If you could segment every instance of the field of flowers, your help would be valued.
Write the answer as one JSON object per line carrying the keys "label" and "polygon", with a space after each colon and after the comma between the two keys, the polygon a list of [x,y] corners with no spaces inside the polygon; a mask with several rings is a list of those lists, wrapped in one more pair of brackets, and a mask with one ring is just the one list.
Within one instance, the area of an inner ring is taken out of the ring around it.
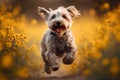
{"label": "field of flowers", "polygon": [[[76,40],[76,44],[78,49],[77,51],[76,58],[75,62],[71,65],[67,65],[61,64],[61,68],[56,72],[53,73],[49,75],[44,72],[43,67],[43,62],[40,53],[40,41],[42,36],[47,28],[47,26],[44,21],[39,21],[35,19],[28,20],[25,15],[18,16],[20,11],[20,7],[19,6],[14,8],[11,12],[7,11],[7,9],[5,5],[3,5],[0,9],[0,80],[10,80],[8,79],[15,80],[27,79],[30,80],[37,79],[45,77],[53,77],[55,76],[60,77],[76,75],[89,77],[90,78],[104,80],[116,80],[120,79],[120,27],[120,6],[119,6],[113,10],[106,13],[105,15],[98,17],[95,15],[95,11],[92,9],[88,12],[90,13],[79,17],[80,18],[73,19],[73,25],[71,29]],[[101,9],[106,9],[110,6],[104,4],[102,8],[101,6]]]}

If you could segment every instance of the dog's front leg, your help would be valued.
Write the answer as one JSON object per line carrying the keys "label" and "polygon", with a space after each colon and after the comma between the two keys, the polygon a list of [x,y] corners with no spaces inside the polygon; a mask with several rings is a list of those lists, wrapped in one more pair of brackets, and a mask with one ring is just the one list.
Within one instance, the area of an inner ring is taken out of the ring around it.
{"label": "dog's front leg", "polygon": [[64,58],[63,59],[63,63],[66,64],[72,64],[75,58],[76,48],[75,46],[71,46],[67,48],[69,49],[66,51],[66,54]]}
{"label": "dog's front leg", "polygon": [[69,64],[67,65],[72,64],[75,59],[75,54],[77,50],[76,46],[74,42],[75,41],[70,41],[69,43],[68,41],[68,45],[66,49],[66,54],[64,58],[63,59],[63,63],[65,64]]}
{"label": "dog's front leg", "polygon": [[[52,48],[52,50],[49,48],[46,53],[47,64],[49,64],[48,67],[49,65],[52,70],[53,71],[57,71],[59,68],[59,63],[60,59],[58,58],[53,50]],[[46,67],[47,67],[47,66],[46,65]]]}

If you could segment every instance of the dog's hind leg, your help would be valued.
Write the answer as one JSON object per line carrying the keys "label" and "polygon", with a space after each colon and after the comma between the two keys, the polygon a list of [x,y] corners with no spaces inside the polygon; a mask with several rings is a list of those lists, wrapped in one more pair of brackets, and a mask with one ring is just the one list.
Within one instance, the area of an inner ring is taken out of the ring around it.
{"label": "dog's hind leg", "polygon": [[46,73],[51,74],[51,68],[49,62],[45,62],[45,66],[44,64],[45,68],[44,69]]}

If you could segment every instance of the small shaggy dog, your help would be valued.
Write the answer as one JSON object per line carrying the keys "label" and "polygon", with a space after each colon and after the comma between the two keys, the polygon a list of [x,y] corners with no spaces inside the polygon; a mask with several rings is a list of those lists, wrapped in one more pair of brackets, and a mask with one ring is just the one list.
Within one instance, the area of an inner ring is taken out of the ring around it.
{"label": "small shaggy dog", "polygon": [[64,64],[72,64],[75,58],[75,54],[77,49],[76,50],[76,46],[74,42],[74,38],[70,30],[72,23],[73,23],[71,18],[74,17],[78,17],[80,14],[78,10],[73,6],[70,6],[66,8],[62,6],[55,10],[46,10],[46,9],[42,7],[38,7],[38,12],[41,16],[42,18],[43,16],[44,20],[45,18],[48,25],[48,29],[44,35],[41,42],[41,51],[43,59],[45,63],[45,73],[46,71],[49,75],[51,72],[52,71],[56,71],[58,70],[60,65],[59,64],[60,59],[62,59]]}

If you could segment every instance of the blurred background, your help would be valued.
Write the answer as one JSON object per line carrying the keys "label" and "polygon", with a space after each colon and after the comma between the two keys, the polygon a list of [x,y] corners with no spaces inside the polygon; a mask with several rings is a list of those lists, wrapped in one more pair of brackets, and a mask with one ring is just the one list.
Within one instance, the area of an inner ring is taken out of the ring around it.
{"label": "blurred background", "polygon": [[63,6],[67,7],[71,5],[75,5],[77,9],[79,9],[83,14],[87,14],[82,12],[84,11],[95,10],[93,11],[97,14],[95,15],[102,15],[108,11],[112,10],[119,5],[120,1],[118,0],[98,0],[100,1],[92,0],[68,0],[70,1],[66,0],[2,0],[0,1],[2,6],[4,2],[7,6],[6,6],[9,11],[11,11],[16,7],[20,7],[20,9],[21,9],[19,14],[25,14],[28,16],[26,17],[32,18],[39,19],[39,17],[36,10],[38,6],[40,6],[44,7],[48,9],[49,8],[55,9],[59,7],[59,6]]}
{"label": "blurred background", "polygon": [[[77,80],[120,80],[120,25],[120,1],[118,0],[0,0],[0,80],[72,80],[70,79]],[[46,74],[44,71],[44,63],[41,57],[40,50],[40,44],[41,38],[46,30],[47,26],[44,20],[42,20],[37,12],[37,7],[40,6],[47,8],[45,9],[53,8],[51,9],[56,9],[60,6],[62,6],[66,7],[70,6],[73,5],[80,11],[81,15],[81,16],[77,18],[73,18],[73,25],[71,29],[75,37],[76,43],[78,49],[77,51],[76,58],[73,64],[69,65],[65,65],[61,63],[61,67],[60,68],[57,72],[53,72],[52,74]]]}

